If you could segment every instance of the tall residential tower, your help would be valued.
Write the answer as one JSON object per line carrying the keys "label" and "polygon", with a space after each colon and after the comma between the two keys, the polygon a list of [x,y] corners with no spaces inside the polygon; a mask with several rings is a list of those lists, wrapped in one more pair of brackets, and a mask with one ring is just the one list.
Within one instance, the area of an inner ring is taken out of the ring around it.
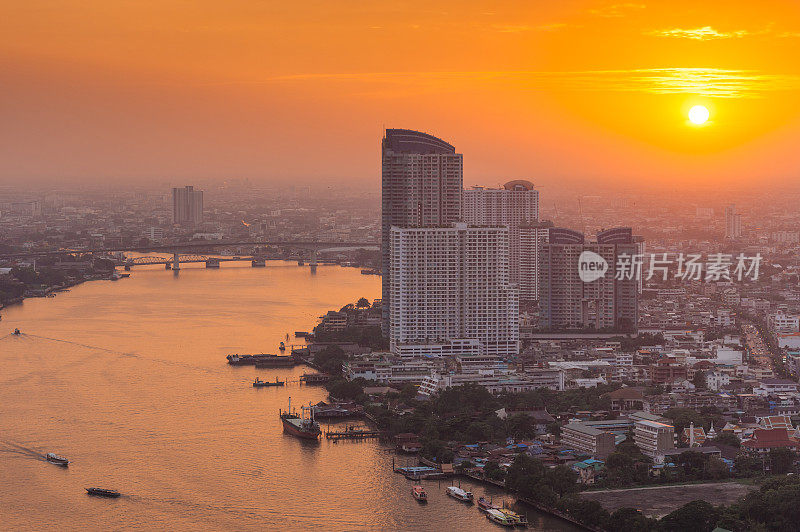
{"label": "tall residential tower", "polygon": [[508,283],[509,268],[508,229],[504,227],[471,227],[464,223],[456,223],[446,227],[391,227],[391,266],[392,276],[390,344],[392,351],[401,356],[459,354],[511,357],[519,352],[518,291]]}
{"label": "tall residential tower", "polygon": [[382,277],[383,325],[384,331],[389,332],[389,313],[391,306],[392,282],[390,254],[391,227],[430,227],[447,225],[460,220],[463,179],[463,157],[455,151],[454,147],[441,139],[425,133],[402,129],[387,129],[382,142]]}

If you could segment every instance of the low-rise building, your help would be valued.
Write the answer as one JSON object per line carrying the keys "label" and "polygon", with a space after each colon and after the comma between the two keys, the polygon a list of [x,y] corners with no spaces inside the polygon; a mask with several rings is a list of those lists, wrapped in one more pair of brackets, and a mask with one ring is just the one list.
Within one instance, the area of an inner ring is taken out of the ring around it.
{"label": "low-rise building", "polygon": [[604,458],[613,453],[615,449],[616,437],[613,432],[602,430],[581,422],[568,423],[561,431],[561,443],[566,446],[576,450],[585,452],[597,458]]}
{"label": "low-rise building", "polygon": [[634,425],[634,442],[644,455],[653,457],[675,447],[674,438],[674,427],[670,424],[642,419],[636,421]]}

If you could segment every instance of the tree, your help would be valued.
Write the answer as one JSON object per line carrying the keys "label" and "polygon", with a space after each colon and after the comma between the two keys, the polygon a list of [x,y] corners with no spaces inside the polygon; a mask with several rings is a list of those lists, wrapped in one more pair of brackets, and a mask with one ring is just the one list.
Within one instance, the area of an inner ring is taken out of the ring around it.
{"label": "tree", "polygon": [[327,388],[331,396],[340,399],[346,399],[353,400],[358,398],[363,395],[363,379],[357,379],[353,381],[349,381],[345,379],[338,379],[328,383]]}
{"label": "tree", "polygon": [[501,469],[497,463],[489,461],[486,464],[483,469],[484,476],[491,480],[503,480],[505,476],[505,472]]}
{"label": "tree", "polygon": [[645,516],[635,508],[620,508],[610,515],[605,524],[604,529],[617,532],[643,532],[655,529],[657,525],[656,521]]}
{"label": "tree", "polygon": [[735,457],[734,464],[734,468],[738,477],[746,477],[763,473],[764,467],[763,459],[741,452]]}
{"label": "tree", "polygon": [[560,496],[578,491],[578,474],[571,469],[562,465],[560,465],[546,471],[544,482]]}
{"label": "tree", "polygon": [[570,515],[579,521],[589,526],[597,527],[609,519],[609,514],[598,501],[572,496],[561,499],[556,506]]}
{"label": "tree", "polygon": [[721,432],[712,442],[733,447],[740,448],[741,442],[735,434],[731,432]]}
{"label": "tree", "polygon": [[523,498],[530,498],[534,497],[541,484],[546,472],[546,468],[540,461],[525,454],[520,454],[515,459],[508,471],[506,477],[506,486],[511,490],[519,492]]}
{"label": "tree", "polygon": [[685,451],[676,457],[675,464],[681,466],[687,476],[692,479],[701,479],[706,465],[707,458],[703,453],[695,451]]}
{"label": "tree", "polygon": [[356,308],[370,308],[370,304],[368,300],[364,297],[362,297],[357,301],[356,306]]}
{"label": "tree", "polygon": [[703,474],[703,478],[717,480],[729,477],[730,475],[730,470],[727,464],[719,458],[715,457],[709,457],[704,467]]}
{"label": "tree", "polygon": [[619,452],[614,452],[607,457],[605,462],[607,477],[610,484],[617,486],[624,486],[633,482],[634,459],[627,454]]}
{"label": "tree", "polygon": [[557,437],[560,437],[561,433],[561,425],[557,422],[551,422],[546,425],[546,429],[548,433],[553,435]]}
{"label": "tree", "polygon": [[319,366],[322,371],[336,375],[341,375],[343,362],[347,359],[347,355],[343,349],[337,345],[329,345],[314,355],[314,363]]}
{"label": "tree", "polygon": [[507,433],[514,438],[523,439],[531,438],[535,436],[535,427],[532,418],[526,414],[516,414],[507,418]]}
{"label": "tree", "polygon": [[772,448],[769,452],[769,459],[771,466],[771,472],[775,474],[785,474],[791,470],[795,459],[794,453],[789,448]]}
{"label": "tree", "polygon": [[709,532],[714,528],[719,517],[719,513],[718,509],[708,502],[703,500],[695,500],[685,505],[662,518],[660,522],[661,527],[664,531],[671,532]]}
{"label": "tree", "polygon": [[700,371],[696,371],[692,381],[697,390],[703,390],[707,389],[706,376],[705,372]]}

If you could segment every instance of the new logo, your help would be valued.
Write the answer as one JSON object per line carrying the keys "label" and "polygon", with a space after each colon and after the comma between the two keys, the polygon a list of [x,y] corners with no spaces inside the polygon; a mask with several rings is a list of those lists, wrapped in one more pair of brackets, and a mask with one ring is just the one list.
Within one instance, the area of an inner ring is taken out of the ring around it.
{"label": "new logo", "polygon": [[600,255],[592,251],[583,251],[579,257],[578,264],[579,274],[580,278],[583,282],[588,283],[603,277],[609,268],[607,261]]}

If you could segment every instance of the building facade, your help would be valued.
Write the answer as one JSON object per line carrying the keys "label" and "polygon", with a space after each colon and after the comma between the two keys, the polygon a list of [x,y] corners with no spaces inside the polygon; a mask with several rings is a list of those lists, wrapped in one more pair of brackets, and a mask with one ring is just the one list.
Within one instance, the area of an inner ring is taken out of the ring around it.
{"label": "building facade", "polygon": [[[638,322],[638,283],[641,266],[637,262],[640,246],[634,241],[629,228],[618,228],[598,233],[596,242],[586,242],[583,233],[564,228],[550,227],[548,231],[547,242],[541,245],[540,254],[539,304],[541,315],[541,326],[546,329],[563,330],[574,329],[615,330],[634,331]],[[604,274],[596,279],[586,282],[581,277],[582,258],[587,252],[605,262],[607,269]],[[629,263],[624,271],[620,268],[626,259]]]}
{"label": "building facade", "polygon": [[504,227],[471,227],[461,222],[447,227],[392,227],[390,240],[392,287],[389,297],[391,351],[403,357],[407,348],[419,355],[426,348],[438,352],[462,339],[477,340],[480,355],[515,356],[519,352],[518,291],[508,283],[509,273],[508,229]]}
{"label": "building facade", "polygon": [[193,186],[186,186],[182,188],[177,187],[172,189],[173,207],[173,223],[178,224],[198,225],[203,223],[203,191],[199,190],[195,190]]}
{"label": "building facade", "polygon": [[[490,226],[506,226],[509,230],[509,255],[510,271],[509,278],[511,283],[521,286],[521,241],[520,226],[532,223],[539,221],[539,193],[531,182],[523,180],[516,180],[505,183],[502,188],[491,188],[476,186],[463,191],[463,221],[471,225]],[[520,299],[523,300],[523,295],[520,291]],[[538,270],[533,274],[538,276]]]}
{"label": "building facade", "polygon": [[731,204],[725,208],[725,221],[726,225],[725,236],[728,239],[736,239],[742,237],[742,231],[741,214],[737,213],[735,204]]}
{"label": "building facade", "polygon": [[541,255],[543,246],[548,242],[549,231],[553,226],[552,221],[542,221],[538,222],[521,224],[519,228],[519,280],[518,285],[520,293],[520,310],[528,310],[534,303],[539,301]]}
{"label": "building facade", "polygon": [[463,180],[463,156],[457,153],[452,145],[431,135],[415,131],[402,129],[387,129],[382,142],[382,287],[383,322],[384,332],[389,330],[389,314],[391,306],[392,282],[390,256],[391,227],[436,227],[460,221],[461,215]]}

